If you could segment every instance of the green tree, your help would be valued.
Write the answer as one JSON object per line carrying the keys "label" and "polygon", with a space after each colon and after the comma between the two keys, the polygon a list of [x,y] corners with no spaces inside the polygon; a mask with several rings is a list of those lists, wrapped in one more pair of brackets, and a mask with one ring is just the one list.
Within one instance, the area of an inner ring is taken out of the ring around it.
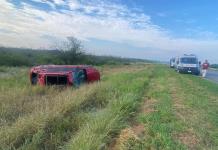
{"label": "green tree", "polygon": [[61,57],[60,55],[62,61],[66,64],[76,64],[81,63],[82,60],[83,62],[85,55],[85,51],[84,53],[83,47],[81,43],[81,41],[74,37],[67,37],[68,41],[64,43],[63,44],[61,48],[60,49],[61,53]]}

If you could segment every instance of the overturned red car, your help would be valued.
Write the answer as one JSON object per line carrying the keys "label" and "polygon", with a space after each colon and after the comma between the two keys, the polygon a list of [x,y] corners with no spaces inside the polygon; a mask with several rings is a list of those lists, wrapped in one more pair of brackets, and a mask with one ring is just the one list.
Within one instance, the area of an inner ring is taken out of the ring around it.
{"label": "overturned red car", "polygon": [[34,85],[38,84],[43,86],[48,85],[63,85],[74,86],[78,86],[83,83],[88,83],[100,80],[100,74],[98,70],[91,66],[85,65],[39,65],[41,66],[32,67],[30,71],[30,81],[32,85]]}

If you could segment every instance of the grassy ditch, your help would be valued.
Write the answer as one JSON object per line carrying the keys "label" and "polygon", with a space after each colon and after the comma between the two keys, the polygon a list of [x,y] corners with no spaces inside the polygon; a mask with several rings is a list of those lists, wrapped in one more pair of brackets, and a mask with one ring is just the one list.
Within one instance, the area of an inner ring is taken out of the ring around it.
{"label": "grassy ditch", "polygon": [[[101,82],[88,85],[85,85],[78,89],[73,89],[69,88],[61,90],[53,87],[46,88],[36,87],[32,87],[27,84],[28,80],[23,78],[24,74],[28,74],[26,69],[18,71],[15,75],[0,78],[4,85],[10,82],[11,86],[1,86],[1,99],[0,103],[1,109],[0,144],[1,149],[57,149],[61,148],[66,149],[74,149],[75,147],[84,149],[97,148],[102,145],[106,147],[113,135],[117,133],[120,128],[124,127],[127,120],[133,113],[135,111],[143,93],[149,82],[149,76],[152,72],[145,71],[149,66],[141,65],[143,66],[120,67],[117,69],[109,66],[104,68],[100,68],[102,71],[111,69],[111,72],[105,73]],[[18,76],[23,79],[16,82]],[[10,74],[10,72],[4,71],[4,75],[6,73]]]}
{"label": "grassy ditch", "polygon": [[27,68],[15,68],[1,67],[0,70],[0,108],[0,149],[49,149],[90,150],[94,149],[125,150],[132,149],[136,150],[147,149],[218,149],[218,122],[217,117],[218,111],[218,85],[214,83],[192,75],[179,74],[165,66],[157,65],[127,65],[98,67],[102,74],[102,78],[101,82],[82,86],[78,89],[69,88],[61,89],[54,87],[33,87],[29,85]]}
{"label": "grassy ditch", "polygon": [[218,90],[218,85],[214,83],[192,75],[179,74],[163,66],[158,66],[155,71],[155,77],[152,78],[149,90],[146,95],[145,101],[140,113],[136,117],[138,124],[141,124],[144,128],[142,131],[142,135],[135,138],[130,138],[123,143],[124,146],[120,149],[192,149],[218,149],[218,126],[217,122]]}
{"label": "grassy ditch", "polygon": [[141,71],[137,73],[122,73],[119,75],[113,76],[112,75],[110,79],[113,84],[114,92],[113,96],[108,97],[109,101],[108,106],[103,109],[99,111],[90,114],[89,122],[87,122],[75,136],[68,143],[64,148],[69,149],[97,149],[101,147],[106,147],[110,141],[114,134],[117,134],[121,128],[126,127],[128,119],[132,116],[137,109],[144,91],[149,83],[149,76],[152,72]]}

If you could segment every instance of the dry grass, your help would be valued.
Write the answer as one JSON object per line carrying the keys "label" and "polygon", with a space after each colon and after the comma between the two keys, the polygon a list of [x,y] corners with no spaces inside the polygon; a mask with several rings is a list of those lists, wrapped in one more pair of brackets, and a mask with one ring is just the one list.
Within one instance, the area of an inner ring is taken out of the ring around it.
{"label": "dry grass", "polygon": [[199,139],[195,134],[193,130],[189,129],[189,130],[182,132],[176,135],[175,134],[175,138],[181,142],[181,143],[185,145],[190,149],[195,149],[195,147],[198,143],[199,145],[200,140]]}
{"label": "dry grass", "polygon": [[0,88],[0,149],[11,149],[16,148],[29,149],[31,146],[31,149],[55,149],[61,146],[75,134],[79,130],[81,125],[86,122],[87,117],[86,113],[98,111],[106,107],[111,97],[116,97],[120,94],[114,90],[117,88],[109,81],[111,77],[114,78],[119,74],[132,73],[136,73],[143,70],[144,65],[140,66],[131,66],[103,67],[99,69],[104,73],[102,82],[83,86],[78,89],[74,89],[70,88],[62,89],[54,87],[46,87],[30,86],[28,79],[28,68],[1,68],[0,77],[1,83]]}
{"label": "dry grass", "polygon": [[[51,121],[59,116],[73,111],[72,109],[76,109],[82,104],[89,101],[91,96],[92,97],[93,97],[97,99],[99,95],[95,95],[96,91],[101,91],[102,88],[103,90],[105,85],[96,83],[96,84],[85,86],[80,88],[80,89],[72,91],[71,89],[67,89],[64,91],[55,96],[51,96],[45,97],[42,98],[37,100],[37,99],[30,104],[31,103],[28,103],[24,105],[20,105],[21,108],[16,108],[19,109],[24,110],[22,116],[18,116],[12,124],[3,126],[0,129],[0,145],[4,145],[4,144],[8,145],[11,144],[15,146],[16,147],[18,147],[24,143],[23,139],[28,138],[28,136],[34,135],[34,134],[38,132],[38,130],[45,127],[49,121]],[[29,109],[29,113],[25,113],[27,109]]]}
{"label": "dry grass", "polygon": [[144,101],[143,106],[142,104],[141,111],[140,112],[144,114],[147,114],[152,113],[156,111],[154,107],[156,102],[158,101],[153,98],[148,99],[150,98],[146,98]]}
{"label": "dry grass", "polygon": [[[217,133],[218,126],[217,121],[217,112],[218,102],[217,85],[199,78],[185,75],[180,75],[162,66],[146,65],[125,65],[123,66],[110,66],[98,67],[103,75],[101,82],[82,86],[79,89],[69,88],[62,89],[54,87],[44,87],[30,86],[28,79],[28,68],[8,68],[0,67],[0,149],[87,149],[106,149],[109,144],[109,149],[202,149],[217,149],[218,144]],[[132,118],[136,118],[133,123],[128,123]]]}

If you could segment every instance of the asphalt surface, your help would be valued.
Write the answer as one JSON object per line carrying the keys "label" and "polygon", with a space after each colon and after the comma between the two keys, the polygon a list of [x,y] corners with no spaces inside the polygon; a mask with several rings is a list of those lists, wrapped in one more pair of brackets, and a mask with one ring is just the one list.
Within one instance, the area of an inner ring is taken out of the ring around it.
{"label": "asphalt surface", "polygon": [[217,83],[218,83],[218,70],[209,70],[207,74],[206,78]]}

